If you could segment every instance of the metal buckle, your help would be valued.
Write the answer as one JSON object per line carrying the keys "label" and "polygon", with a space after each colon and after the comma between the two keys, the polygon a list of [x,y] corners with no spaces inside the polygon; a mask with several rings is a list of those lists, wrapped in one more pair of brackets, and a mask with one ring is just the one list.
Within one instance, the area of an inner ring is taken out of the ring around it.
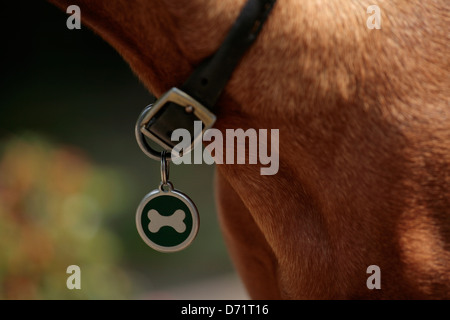
{"label": "metal buckle", "polygon": [[[145,137],[147,137],[159,145],[165,150],[172,150],[175,144],[171,142],[170,137],[173,130],[180,128],[187,129],[191,134],[191,145],[187,150],[183,150],[185,154],[191,151],[198,141],[202,139],[203,132],[212,126],[216,120],[216,116],[199,102],[184,92],[176,88],[172,88],[163,95],[152,105],[146,107],[139,117],[135,127],[135,134],[139,146],[146,155],[155,160],[160,161],[161,157],[161,151],[154,150],[147,142]],[[202,132],[196,136],[193,129],[195,120],[202,120]],[[170,161],[172,154],[168,153],[166,157]]]}

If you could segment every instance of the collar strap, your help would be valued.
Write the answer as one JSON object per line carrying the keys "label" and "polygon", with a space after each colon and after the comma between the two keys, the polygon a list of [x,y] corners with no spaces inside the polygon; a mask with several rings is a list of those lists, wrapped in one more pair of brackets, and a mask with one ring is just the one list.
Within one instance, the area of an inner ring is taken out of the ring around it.
{"label": "collar strap", "polygon": [[[180,89],[172,88],[157,100],[154,104],[147,107],[140,116],[136,125],[136,137],[141,148],[145,154],[154,159],[160,161],[161,154],[148,145],[145,137],[149,138],[167,150],[171,150],[179,142],[171,140],[171,134],[175,129],[182,128],[188,130],[192,138],[191,147],[200,139],[203,131],[209,128],[214,124],[216,117],[213,112],[214,107],[237,65],[245,53],[256,39],[272,9],[276,0],[248,0],[220,47],[213,55],[202,62],[194,71]],[[202,132],[194,132],[194,121],[202,120]]]}
{"label": "collar strap", "polygon": [[245,53],[256,39],[273,6],[275,0],[262,1],[260,0],[250,0],[245,5],[237,19],[220,47],[212,57],[206,60],[197,68],[183,85],[181,89],[204,104],[210,110],[213,108],[237,65]]}

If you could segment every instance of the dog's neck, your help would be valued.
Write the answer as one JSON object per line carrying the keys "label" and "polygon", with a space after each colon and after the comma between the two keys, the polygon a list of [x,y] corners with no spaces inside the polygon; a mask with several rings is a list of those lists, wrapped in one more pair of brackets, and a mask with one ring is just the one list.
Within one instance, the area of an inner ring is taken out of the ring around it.
{"label": "dog's neck", "polygon": [[[219,165],[218,207],[231,253],[253,297],[335,298],[350,297],[448,297],[448,247],[450,231],[448,221],[448,158],[448,57],[446,45],[446,0],[414,2],[410,1],[377,1],[383,11],[382,30],[369,30],[366,26],[368,1],[283,0],[278,2],[258,39],[246,54],[230,80],[219,103],[217,128],[280,128],[280,172],[275,176],[261,177],[257,165]],[[82,22],[96,31],[120,53],[151,92],[158,97],[169,88],[183,83],[197,64],[217,49],[237,16],[245,0],[166,0],[104,1],[80,0]],[[365,270],[371,263],[381,266],[385,285],[377,294],[367,291]],[[68,0],[51,0],[65,10],[73,2]]]}
{"label": "dog's neck", "polygon": [[166,9],[172,20],[174,29],[173,38],[182,54],[190,61],[196,64],[214,52],[219,46],[233,23],[236,19],[245,1],[246,0],[210,1],[199,0],[189,1],[166,1]]}
{"label": "dog's neck", "polygon": [[[214,1],[194,0],[168,1],[135,1],[129,3],[106,1],[89,1],[84,0],[76,2],[80,6],[82,23],[95,30],[122,55],[149,90],[157,97],[171,87],[183,83],[198,63],[213,53],[219,46],[237,16],[245,1],[241,0]],[[65,0],[50,0],[64,10],[72,3]]]}

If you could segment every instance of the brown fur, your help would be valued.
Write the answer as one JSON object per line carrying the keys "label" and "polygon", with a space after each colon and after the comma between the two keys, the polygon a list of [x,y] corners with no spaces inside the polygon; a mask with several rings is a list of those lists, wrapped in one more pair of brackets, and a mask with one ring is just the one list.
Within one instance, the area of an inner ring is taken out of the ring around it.
{"label": "brown fur", "polygon": [[[444,0],[424,1],[359,1],[279,0],[259,37],[235,71],[220,101],[217,128],[280,128],[280,170],[275,176],[261,176],[256,165],[219,165],[217,176],[217,200],[223,229],[230,253],[252,298],[312,298],[450,298],[450,135],[448,26],[450,22],[448,1]],[[118,50],[151,92],[158,96],[171,87],[180,85],[200,61],[216,50],[242,7],[244,0],[211,1],[203,0],[70,1],[51,0],[65,10],[70,3],[81,6],[82,22],[92,28]],[[382,9],[382,30],[368,30],[366,8],[373,3]],[[381,290],[368,290],[366,268],[373,263],[381,268]]]}

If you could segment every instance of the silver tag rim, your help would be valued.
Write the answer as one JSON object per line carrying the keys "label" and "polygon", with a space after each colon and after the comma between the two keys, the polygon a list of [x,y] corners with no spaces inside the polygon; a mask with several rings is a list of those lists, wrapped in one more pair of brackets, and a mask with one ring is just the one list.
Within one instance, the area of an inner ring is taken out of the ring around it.
{"label": "silver tag rim", "polygon": [[[188,247],[193,241],[196,237],[199,229],[200,220],[198,211],[195,205],[191,199],[186,195],[180,191],[173,188],[170,183],[169,190],[166,191],[162,190],[162,184],[159,188],[152,191],[145,196],[140,203],[137,209],[136,214],[136,226],[139,234],[143,241],[150,247],[155,250],[160,252],[167,253],[177,252],[182,250]],[[150,240],[145,233],[142,227],[141,222],[142,214],[147,203],[153,199],[162,195],[167,195],[172,196],[182,201],[189,209],[192,219],[192,229],[188,237],[181,243],[175,246],[169,247],[159,245]]]}

